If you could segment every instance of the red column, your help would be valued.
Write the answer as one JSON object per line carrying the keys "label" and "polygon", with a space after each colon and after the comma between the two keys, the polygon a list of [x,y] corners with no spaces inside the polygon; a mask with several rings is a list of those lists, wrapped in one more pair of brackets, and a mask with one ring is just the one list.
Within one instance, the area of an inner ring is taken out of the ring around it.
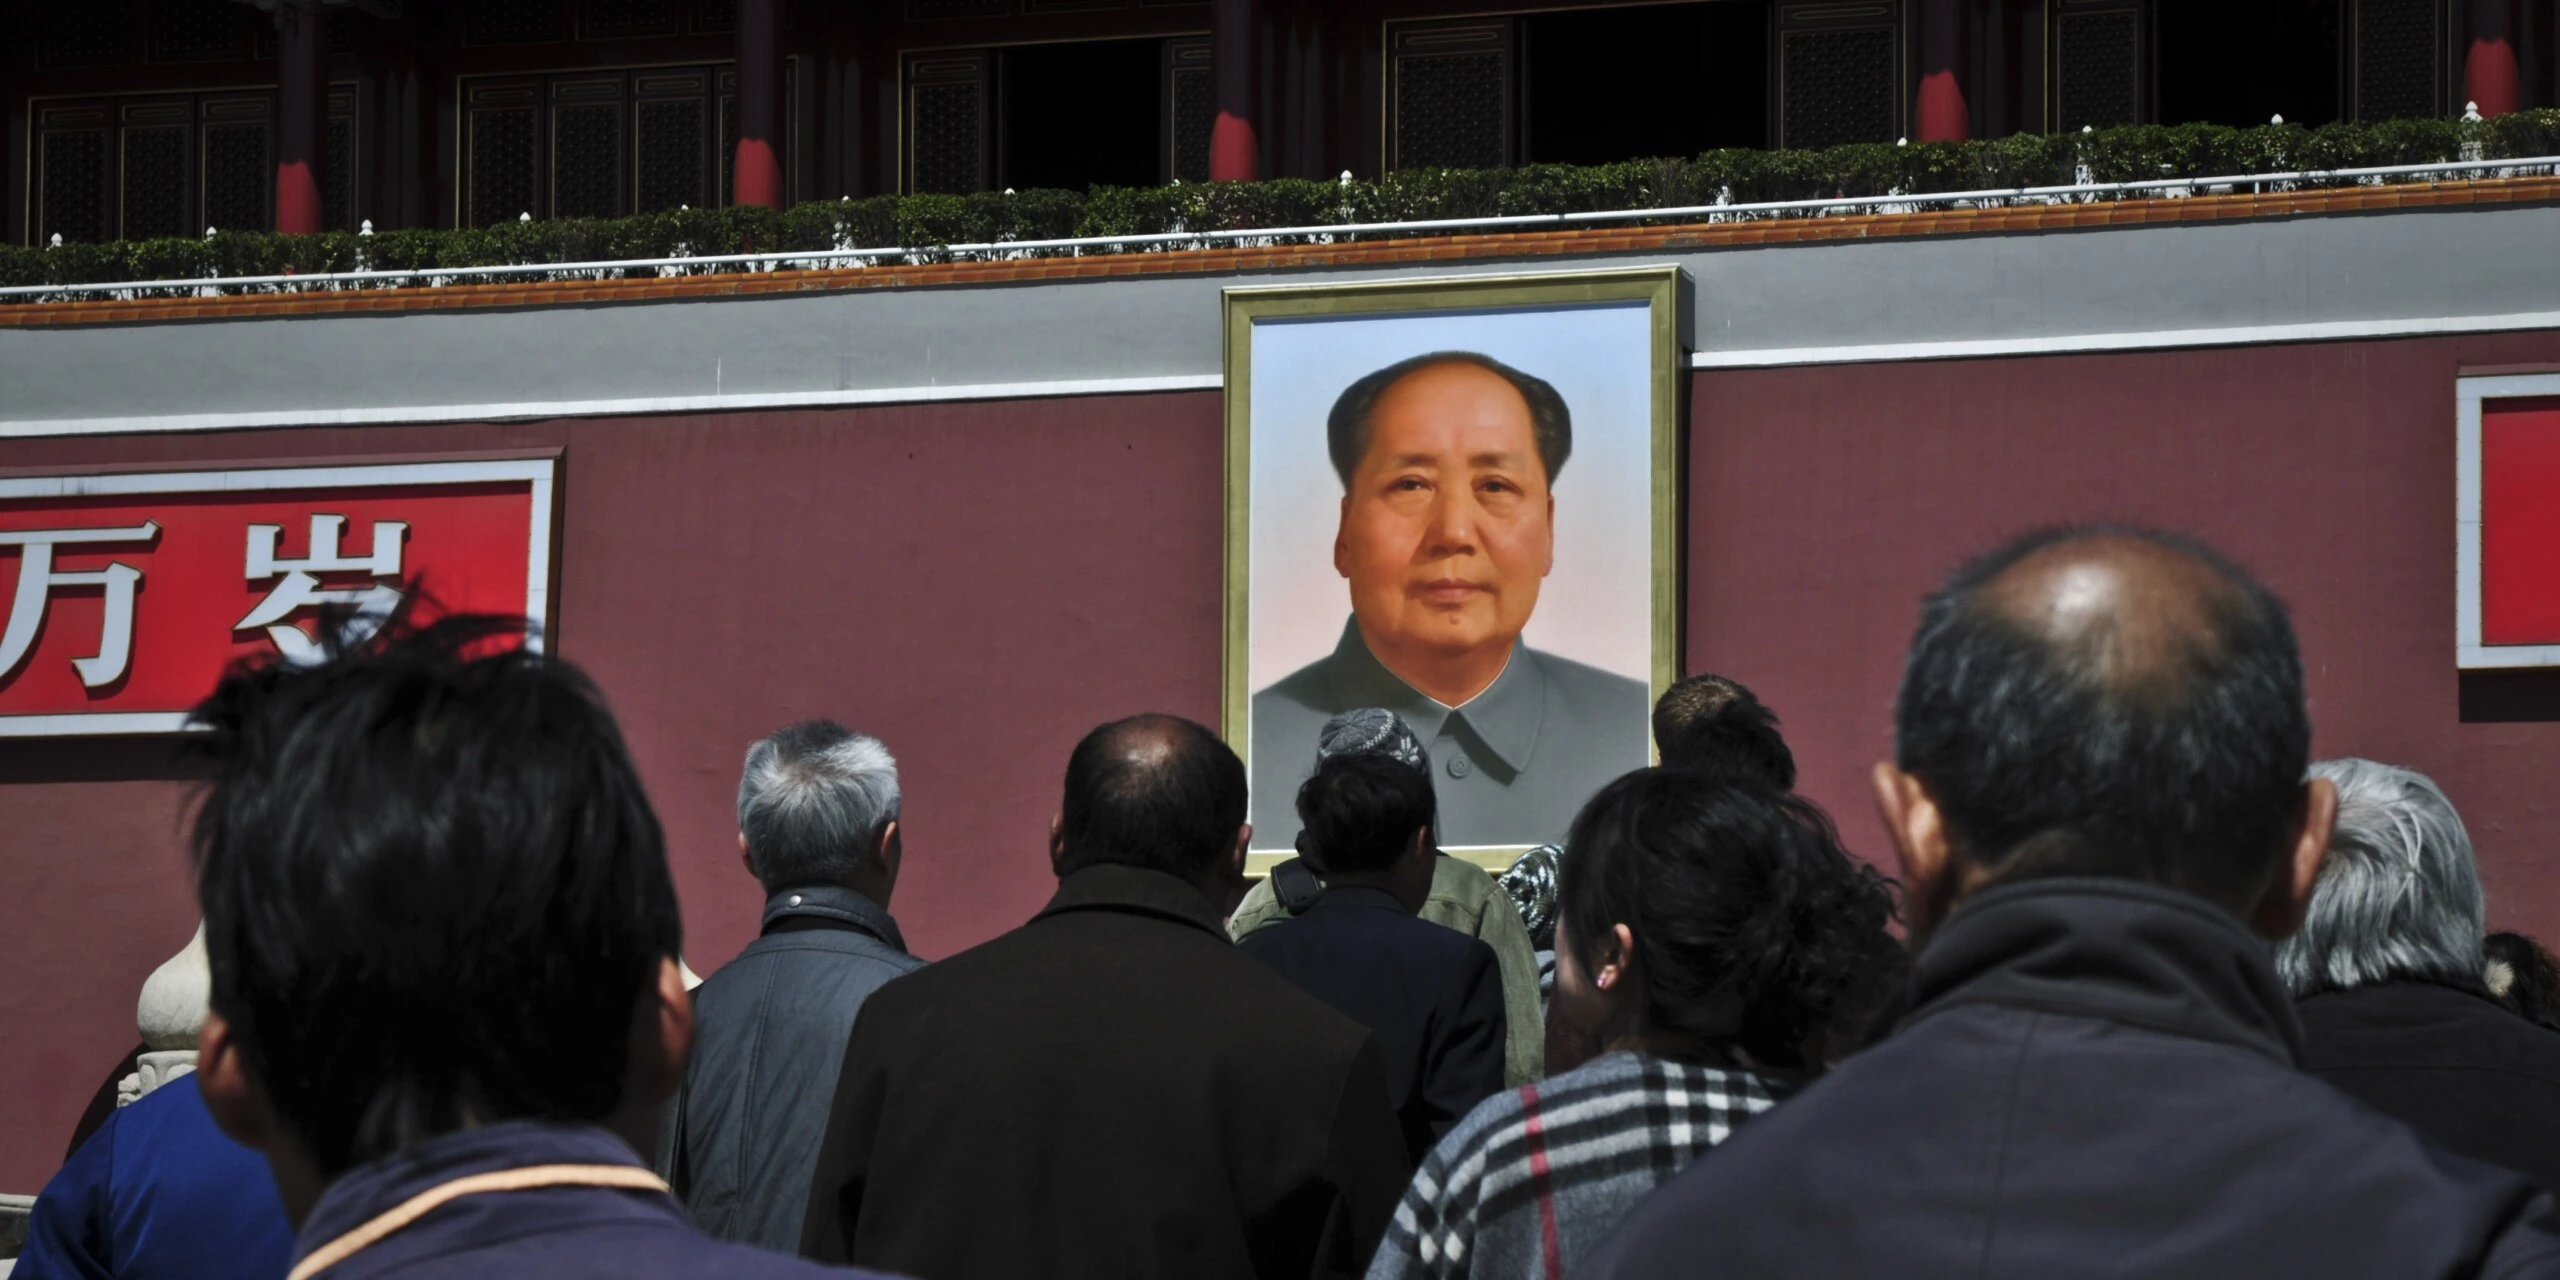
{"label": "red column", "polygon": [[326,65],[325,17],[320,0],[283,0],[276,7],[280,54],[274,209],[275,230],[289,234],[322,231],[321,167],[323,159]]}
{"label": "red column", "polygon": [[738,141],[734,164],[733,204],[780,208],[783,202],[780,156],[782,138],[779,36],[780,0],[740,0],[737,10],[738,36]]}
{"label": "red column", "polygon": [[2522,105],[2513,0],[2471,0],[2469,7],[2469,42],[2464,65],[2464,96],[2486,117],[2515,111]]}
{"label": "red column", "polygon": [[1210,141],[1210,176],[1212,181],[1253,180],[1259,176],[1259,142],[1254,121],[1257,115],[1256,75],[1258,6],[1253,0],[1216,0],[1212,12],[1212,71],[1218,108]]}
{"label": "red column", "polygon": [[1967,59],[1963,0],[1923,0],[1918,7],[1920,66],[1914,135],[1920,142],[1963,141],[1969,137],[1969,101],[1964,70]]}

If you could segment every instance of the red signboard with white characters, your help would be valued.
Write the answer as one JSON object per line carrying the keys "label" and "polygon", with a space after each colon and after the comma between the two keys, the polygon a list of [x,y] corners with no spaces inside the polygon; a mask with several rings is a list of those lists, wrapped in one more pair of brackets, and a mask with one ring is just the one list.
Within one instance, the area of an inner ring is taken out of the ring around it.
{"label": "red signboard with white characters", "polygon": [[375,625],[414,590],[413,617],[482,612],[546,621],[551,554],[554,459],[542,458],[0,478],[0,737],[174,732],[234,659],[267,653],[304,661],[321,651],[316,629],[323,608],[352,612],[352,629]]}

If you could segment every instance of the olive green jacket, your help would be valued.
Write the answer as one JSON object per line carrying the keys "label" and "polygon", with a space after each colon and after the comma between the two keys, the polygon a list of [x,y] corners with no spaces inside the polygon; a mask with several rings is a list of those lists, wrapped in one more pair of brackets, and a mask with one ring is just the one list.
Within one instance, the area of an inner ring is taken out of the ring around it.
{"label": "olive green jacket", "polygon": [[[1436,860],[1432,887],[1419,917],[1482,940],[1493,950],[1499,966],[1505,1015],[1505,1079],[1510,1086],[1532,1083],[1544,1078],[1544,1018],[1535,950],[1516,908],[1489,873],[1471,863],[1445,855]],[[1267,878],[1255,884],[1227,924],[1235,941],[1288,917]]]}

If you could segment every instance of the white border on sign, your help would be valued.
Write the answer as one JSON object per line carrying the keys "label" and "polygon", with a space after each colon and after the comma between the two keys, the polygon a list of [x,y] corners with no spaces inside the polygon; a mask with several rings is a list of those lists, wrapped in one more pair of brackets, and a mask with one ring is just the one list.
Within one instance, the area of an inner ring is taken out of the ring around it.
{"label": "white border on sign", "polygon": [[[183,494],[528,481],[530,492],[526,617],[540,625],[547,620],[553,497],[557,458],[535,458],[108,474],[0,477],[0,500],[173,493]],[[105,712],[0,715],[0,738],[165,733],[188,728],[187,712]],[[526,649],[540,653],[545,639],[538,625],[526,637]]]}
{"label": "white border on sign", "polygon": [[2560,645],[2487,645],[2482,642],[2482,417],[2484,400],[2560,395],[2560,374],[2461,376],[2456,381],[2457,465],[2457,667],[2464,670],[2560,666]]}

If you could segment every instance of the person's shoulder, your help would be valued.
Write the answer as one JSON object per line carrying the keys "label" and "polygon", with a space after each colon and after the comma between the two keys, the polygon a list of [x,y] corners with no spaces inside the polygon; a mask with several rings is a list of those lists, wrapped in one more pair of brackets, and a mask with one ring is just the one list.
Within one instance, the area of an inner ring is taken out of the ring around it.
{"label": "person's shoulder", "polygon": [[1645,681],[1628,677],[1551,653],[1524,646],[1524,651],[1539,663],[1543,674],[1555,692],[1572,704],[1615,713],[1630,706],[1649,712],[1651,703],[1650,688]]}

